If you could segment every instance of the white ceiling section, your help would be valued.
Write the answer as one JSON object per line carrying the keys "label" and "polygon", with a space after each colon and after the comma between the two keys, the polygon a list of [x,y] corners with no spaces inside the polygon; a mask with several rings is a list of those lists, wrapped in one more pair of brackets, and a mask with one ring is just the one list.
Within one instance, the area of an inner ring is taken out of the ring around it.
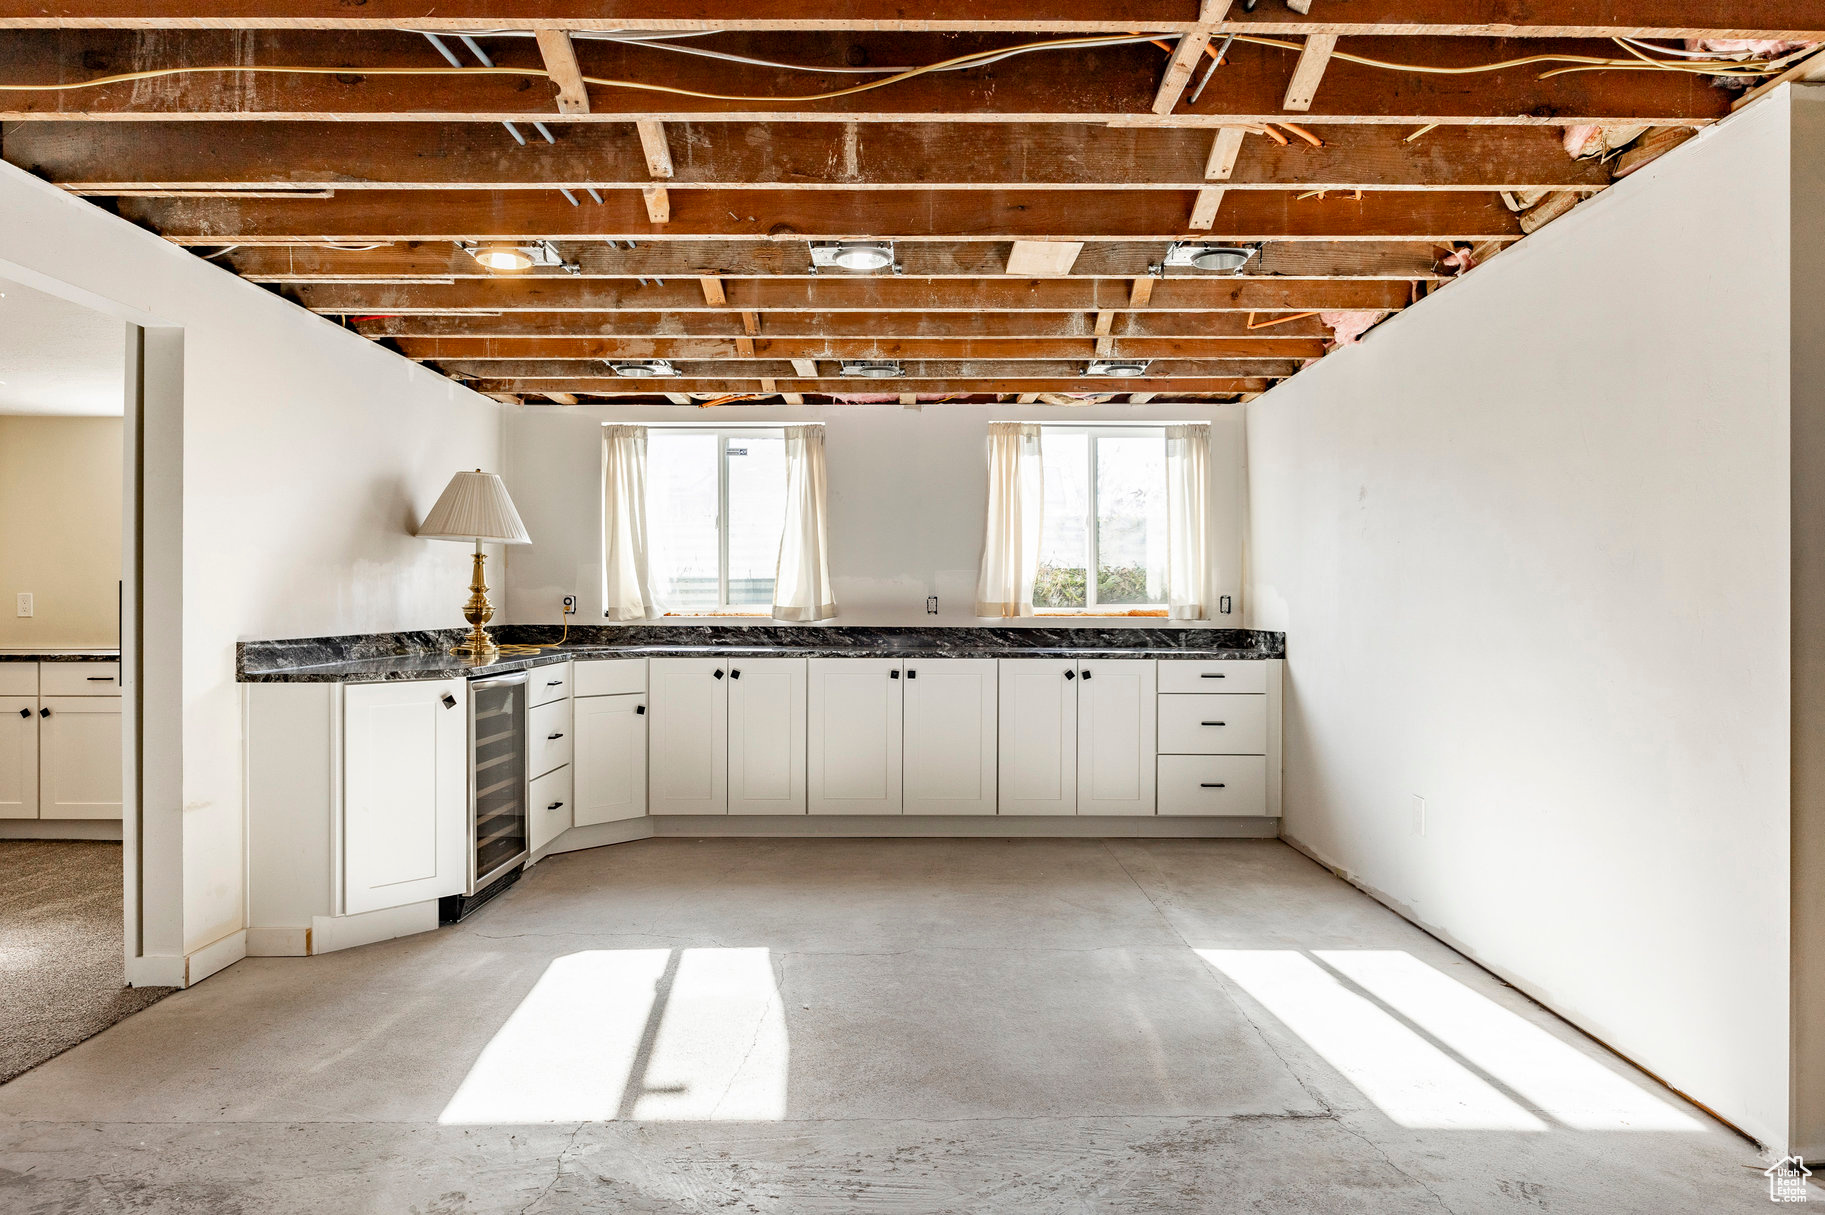
{"label": "white ceiling section", "polygon": [[0,414],[119,416],[123,413],[125,346],[125,327],[122,322],[39,291],[0,278]]}

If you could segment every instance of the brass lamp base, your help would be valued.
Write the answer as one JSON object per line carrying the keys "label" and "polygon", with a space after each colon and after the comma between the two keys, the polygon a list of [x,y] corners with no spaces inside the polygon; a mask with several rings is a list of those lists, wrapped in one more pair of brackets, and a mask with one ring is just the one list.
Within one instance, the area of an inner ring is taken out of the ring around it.
{"label": "brass lamp base", "polygon": [[463,608],[464,619],[471,625],[470,631],[452,652],[478,663],[491,661],[498,656],[499,650],[485,628],[493,613],[487,594],[485,578],[485,556],[478,541],[474,555],[470,595]]}

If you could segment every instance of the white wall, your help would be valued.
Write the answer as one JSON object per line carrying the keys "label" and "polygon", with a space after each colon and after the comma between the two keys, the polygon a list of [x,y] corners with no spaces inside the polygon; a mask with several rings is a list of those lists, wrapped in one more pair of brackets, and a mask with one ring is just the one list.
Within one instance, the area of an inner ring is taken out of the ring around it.
{"label": "white wall", "polygon": [[[118,644],[118,584],[121,572],[122,424],[120,417],[0,415],[0,648],[45,647],[111,647]],[[16,615],[16,594],[33,594],[33,616]],[[118,356],[122,343],[117,333],[114,348]]]}
{"label": "white wall", "polygon": [[[1758,105],[1697,139],[1248,407],[1253,623],[1288,632],[1285,833],[1610,1044],[1764,1142],[1782,1144],[1788,1133],[1789,584],[1788,157],[1785,101]],[[1418,834],[1413,796],[1427,798],[1426,833]]]}
{"label": "white wall", "polygon": [[501,410],[494,404],[7,164],[0,167],[0,274],[136,322],[182,326],[184,355],[183,664],[183,944],[189,952],[242,928],[244,899],[240,698],[234,679],[234,645],[240,639],[459,626],[469,563],[463,546],[413,539],[412,529],[455,470],[498,467]]}
{"label": "white wall", "polygon": [[[557,623],[563,595],[580,595],[579,624],[601,625],[600,426],[604,423],[756,425],[816,421],[826,423],[830,564],[840,615],[832,624],[980,624],[973,611],[987,500],[986,438],[989,421],[1128,422],[1212,421],[1220,594],[1232,595],[1236,612],[1210,624],[1241,627],[1241,506],[1243,497],[1241,407],[1160,403],[1077,408],[933,404],[914,410],[895,405],[737,408],[651,407],[529,407],[512,412],[507,423],[507,481],[535,543],[509,551],[509,583],[515,623]],[[1098,619],[1097,624],[1163,624],[1160,619]],[[926,615],[926,598],[939,596],[939,615]]]}

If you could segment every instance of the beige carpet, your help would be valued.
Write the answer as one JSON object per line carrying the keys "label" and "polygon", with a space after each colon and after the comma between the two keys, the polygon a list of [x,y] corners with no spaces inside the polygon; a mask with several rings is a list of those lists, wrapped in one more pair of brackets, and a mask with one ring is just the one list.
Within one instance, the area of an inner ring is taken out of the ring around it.
{"label": "beige carpet", "polygon": [[127,988],[123,986],[122,847],[117,843],[78,841],[0,841],[0,988],[0,1082],[4,1082],[92,1036],[176,990],[172,988]]}

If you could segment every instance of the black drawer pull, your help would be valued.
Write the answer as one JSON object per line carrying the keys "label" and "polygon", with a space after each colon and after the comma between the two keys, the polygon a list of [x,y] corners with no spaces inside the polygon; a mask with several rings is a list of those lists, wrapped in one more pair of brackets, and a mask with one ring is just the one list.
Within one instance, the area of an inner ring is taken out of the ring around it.
{"label": "black drawer pull", "polygon": [[27,708],[21,708],[19,712],[21,717],[28,718],[31,716],[31,710]]}
{"label": "black drawer pull", "polygon": [[1226,678],[1225,673],[1214,673],[1206,672],[1200,674],[1200,678],[1209,678],[1219,679]]}
{"label": "black drawer pull", "polygon": [[561,732],[557,733],[548,734],[548,741],[561,739],[565,735]]}
{"label": "black drawer pull", "polygon": [[1203,721],[1200,725],[1208,727],[1215,726],[1217,727],[1226,726],[1226,722],[1220,721]]}
{"label": "black drawer pull", "polygon": [[560,808],[565,804],[561,801],[555,802],[547,806],[548,810],[555,810]]}
{"label": "black drawer pull", "polygon": [[88,682],[114,682],[114,677],[110,676],[103,676],[101,677],[86,677]]}
{"label": "black drawer pull", "polygon": [[1214,783],[1210,782],[1202,782],[1199,787],[1206,788],[1222,788],[1226,787],[1224,783],[1218,782]]}
{"label": "black drawer pull", "polygon": [[553,687],[562,686],[564,681],[562,680],[552,680],[547,682],[546,687]]}
{"label": "black drawer pull", "polygon": [[635,711],[637,715],[644,715],[647,711],[644,705],[635,706]]}

